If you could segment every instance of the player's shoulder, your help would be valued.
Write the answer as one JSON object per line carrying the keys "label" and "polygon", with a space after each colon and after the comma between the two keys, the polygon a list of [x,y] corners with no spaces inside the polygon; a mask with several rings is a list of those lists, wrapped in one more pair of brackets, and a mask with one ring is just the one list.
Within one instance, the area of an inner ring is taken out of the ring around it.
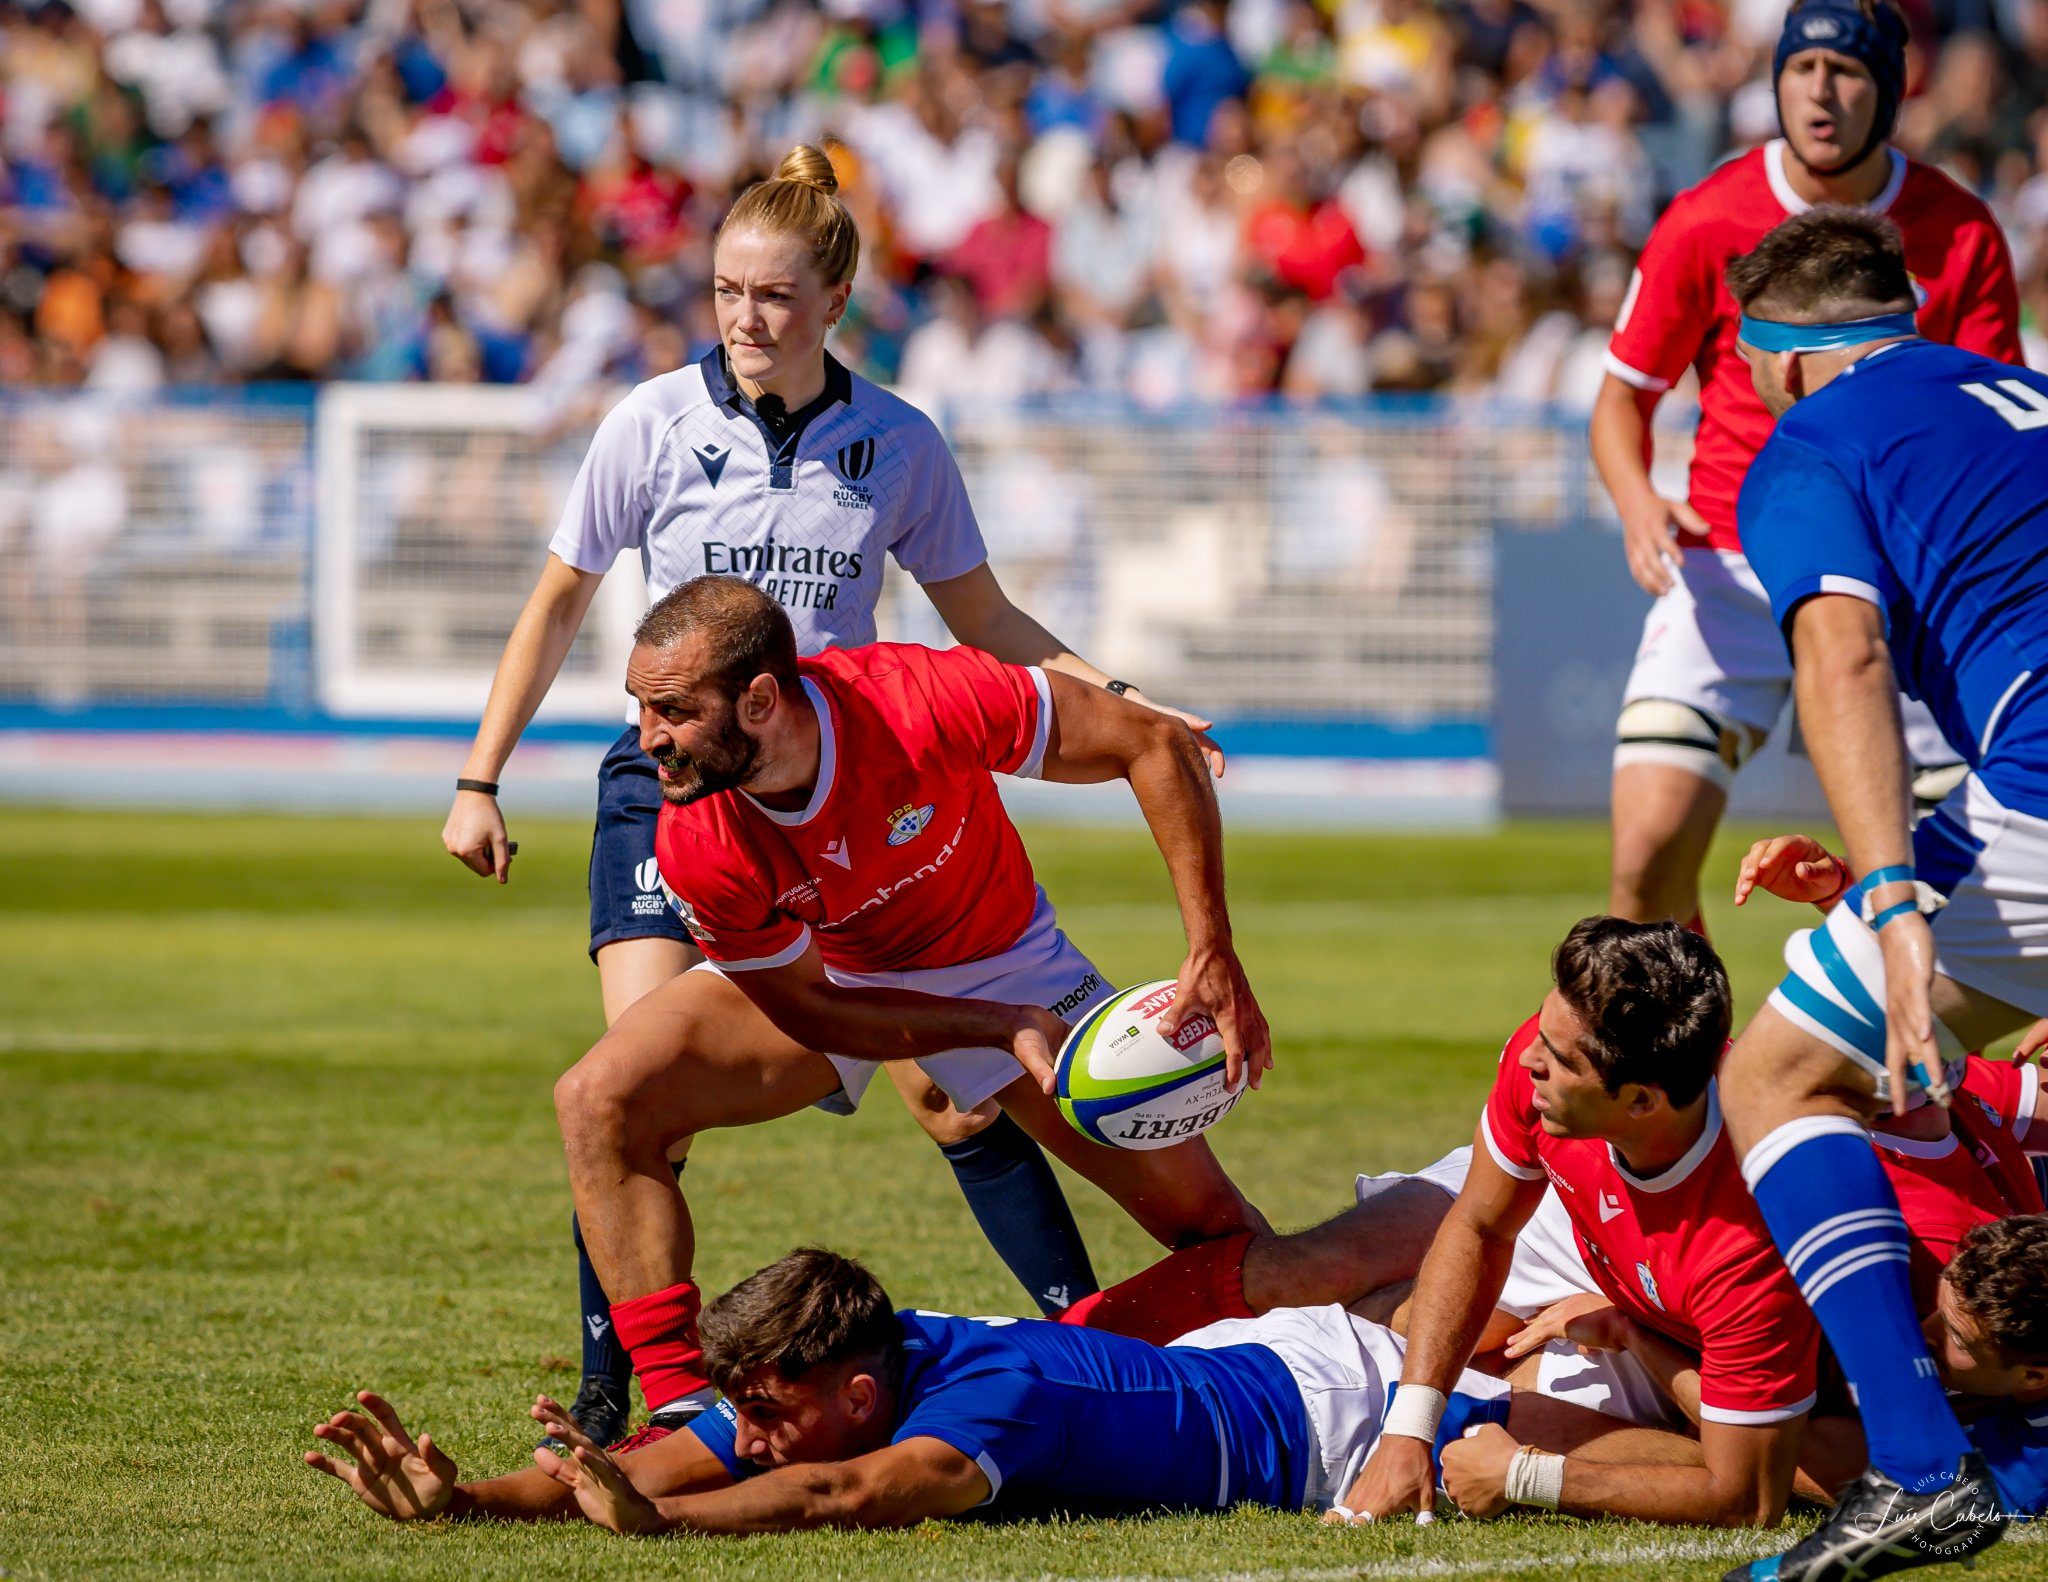
{"label": "player's shoulder", "polygon": [[1658,224],[1682,231],[1710,231],[1717,228],[1757,229],[1759,224],[1782,207],[1771,183],[1766,148],[1758,148],[1726,160],[1692,186],[1674,196]]}
{"label": "player's shoulder", "polygon": [[690,414],[712,402],[701,368],[692,364],[635,384],[611,409],[600,423],[595,444],[624,447],[638,453],[649,453],[658,448],[668,434]]}
{"label": "player's shoulder", "polygon": [[1990,205],[1937,167],[1900,155],[1905,169],[1899,190],[1890,211],[1903,230],[1929,225],[1937,228],[1960,229],[1977,226],[2000,229]]}

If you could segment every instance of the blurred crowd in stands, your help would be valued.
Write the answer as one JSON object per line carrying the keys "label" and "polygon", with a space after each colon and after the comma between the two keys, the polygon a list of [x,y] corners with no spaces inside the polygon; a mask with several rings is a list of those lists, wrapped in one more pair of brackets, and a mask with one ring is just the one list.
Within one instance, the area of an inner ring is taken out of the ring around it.
{"label": "blurred crowd in stands", "polygon": [[[710,240],[726,205],[794,142],[829,136],[866,249],[837,354],[864,374],[936,397],[1100,390],[1155,403],[1479,389],[1586,408],[1634,257],[1663,202],[1726,155],[1776,133],[1767,71],[1782,0],[1002,0],[13,0],[0,15],[0,381],[134,391],[171,383],[309,380],[541,381],[568,396],[673,368],[711,343]],[[2032,325],[2048,308],[2048,0],[1910,0],[1916,78],[1900,141],[1994,202],[2014,245]]]}

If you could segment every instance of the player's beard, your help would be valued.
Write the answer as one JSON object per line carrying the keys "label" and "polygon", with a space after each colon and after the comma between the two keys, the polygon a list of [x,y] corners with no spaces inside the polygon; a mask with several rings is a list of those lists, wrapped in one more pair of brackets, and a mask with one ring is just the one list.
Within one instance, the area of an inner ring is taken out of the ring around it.
{"label": "player's beard", "polygon": [[666,772],[659,781],[662,799],[677,805],[688,805],[709,796],[739,787],[751,776],[759,755],[759,743],[742,729],[729,712],[712,746],[697,755],[656,757],[657,765]]}

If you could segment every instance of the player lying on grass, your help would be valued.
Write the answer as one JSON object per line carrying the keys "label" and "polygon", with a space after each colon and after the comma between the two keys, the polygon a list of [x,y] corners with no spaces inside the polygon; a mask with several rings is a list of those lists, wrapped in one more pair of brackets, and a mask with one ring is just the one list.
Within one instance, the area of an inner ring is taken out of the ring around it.
{"label": "player lying on grass", "polygon": [[[311,1467],[343,1480],[370,1509],[395,1520],[588,1518],[617,1531],[741,1534],[819,1527],[901,1527],[935,1517],[1211,1511],[1246,1502],[1293,1510],[1329,1508],[1376,1441],[1401,1347],[1390,1331],[1331,1306],[1214,1325],[1169,1347],[1038,1320],[972,1319],[893,1309],[885,1290],[861,1265],[823,1249],[802,1249],[761,1270],[706,1307],[701,1322],[704,1366],[727,1398],[681,1431],[616,1457],[593,1444],[555,1403],[542,1397],[532,1416],[574,1450],[568,1461],[538,1449],[534,1467],[486,1482],[460,1483],[454,1462],[425,1434],[415,1443],[390,1405],[373,1394],[313,1430],[330,1449],[305,1454]],[[1474,1423],[1503,1423],[1512,1435],[1590,1458],[1654,1454],[1671,1440],[1559,1402],[1514,1394],[1498,1380],[1472,1373],[1456,1378],[1440,1432],[1447,1439]]]}
{"label": "player lying on grass", "polygon": [[1706,941],[1673,923],[1642,925],[1597,917],[1574,926],[1554,956],[1554,986],[1538,1013],[1509,1040],[1478,1128],[1469,1174],[1416,1278],[1401,1391],[1380,1443],[1345,1505],[1370,1515],[1433,1507],[1437,1477],[1432,1450],[1445,1397],[1487,1328],[1509,1271],[1515,1240],[1554,1181],[1598,1286],[1618,1310],[1699,1356],[1701,1464],[1618,1466],[1528,1455],[1518,1461],[1508,1489],[1516,1503],[1669,1522],[1724,1525],[1775,1524],[1786,1508],[1806,1415],[1814,1403],[1818,1329],[1770,1242],[1723,1132],[1714,1073],[1730,1029],[1727,977]]}
{"label": "player lying on grass", "polygon": [[1225,1041],[1231,1081],[1256,1081],[1271,1061],[1269,1033],[1235,952],[1224,894],[1220,819],[1208,769],[1184,723],[1069,677],[1000,663],[975,650],[876,645],[798,659],[787,613],[763,591],[731,577],[697,577],[658,600],[638,628],[626,678],[665,796],[655,845],[663,876],[708,960],[638,1000],[554,1089],[580,1226],[658,1429],[673,1430],[711,1397],[697,1354],[693,1224],[667,1157],[672,1145],[710,1128],[752,1125],[816,1104],[847,1114],[885,1061],[915,1059],[964,1113],[997,1102],[1044,1146],[1106,1192],[1168,1247],[1262,1227],[1201,1138],[1147,1153],[1086,1142],[1047,1097],[1066,1024],[1112,990],[1061,930],[992,783],[995,772],[1074,783],[1127,779],[1165,857],[1189,942],[1166,1032],[1198,1009],[1212,1015]]}

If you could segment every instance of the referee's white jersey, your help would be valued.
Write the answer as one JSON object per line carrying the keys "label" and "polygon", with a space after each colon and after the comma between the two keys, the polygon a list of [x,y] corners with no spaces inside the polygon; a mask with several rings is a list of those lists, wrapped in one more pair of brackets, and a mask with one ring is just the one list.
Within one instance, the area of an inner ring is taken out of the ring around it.
{"label": "referee's white jersey", "polygon": [[721,347],[702,361],[638,385],[603,419],[578,475],[549,550],[579,571],[605,572],[624,549],[637,548],[653,600],[699,574],[733,574],[755,583],[786,606],[801,654],[874,642],[885,552],[922,584],[961,576],[983,563],[987,554],[957,464],[932,421],[916,408],[851,372],[827,355],[825,390],[777,430],[757,415],[730,378]]}

